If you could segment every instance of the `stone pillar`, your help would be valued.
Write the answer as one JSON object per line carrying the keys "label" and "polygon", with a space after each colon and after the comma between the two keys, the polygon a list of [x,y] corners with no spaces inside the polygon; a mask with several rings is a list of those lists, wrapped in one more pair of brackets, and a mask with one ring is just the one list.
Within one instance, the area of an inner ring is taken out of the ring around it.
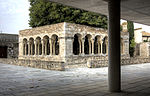
{"label": "stone pillar", "polygon": [[52,41],[52,45],[53,51],[53,55],[55,55],[55,41],[56,40]]}
{"label": "stone pillar", "polygon": [[88,39],[89,47],[89,54],[91,54],[91,45],[92,47],[90,39]]}
{"label": "stone pillar", "polygon": [[51,38],[49,38],[50,48],[50,55],[52,55],[52,42]]}
{"label": "stone pillar", "polygon": [[108,35],[109,44],[108,49],[109,47],[108,54],[108,79],[109,91],[113,92],[117,92],[121,91],[121,79],[119,78],[121,78],[120,74],[121,76],[120,67],[120,0],[109,0],[108,3],[108,15],[109,13],[108,19],[109,23],[108,30],[109,28]]}
{"label": "stone pillar", "polygon": [[91,40],[92,44],[92,53],[94,56],[94,39]]}
{"label": "stone pillar", "polygon": [[85,39],[83,37],[82,42],[82,55],[86,54],[84,52],[84,45]]}
{"label": "stone pillar", "polygon": [[30,55],[30,43],[28,41],[28,55]]}
{"label": "stone pillar", "polygon": [[34,42],[35,46],[35,50],[34,55],[37,55],[37,44],[35,40]]}
{"label": "stone pillar", "polygon": [[37,46],[37,53],[38,51],[37,55],[40,55],[40,43],[38,43]]}
{"label": "stone pillar", "polygon": [[98,54],[100,54],[100,48],[101,50],[100,46],[100,42],[98,40]]}
{"label": "stone pillar", "polygon": [[46,40],[45,45],[45,54],[46,56],[48,51],[47,50],[47,44],[48,42]]}
{"label": "stone pillar", "polygon": [[81,40],[78,40],[79,44],[79,54],[82,54],[82,44]]}
{"label": "stone pillar", "polygon": [[101,41],[101,54],[103,54],[103,41]]}
{"label": "stone pillar", "polygon": [[44,55],[44,41],[42,39],[42,55]]}
{"label": "stone pillar", "polygon": [[106,55],[108,55],[108,42],[106,40]]}

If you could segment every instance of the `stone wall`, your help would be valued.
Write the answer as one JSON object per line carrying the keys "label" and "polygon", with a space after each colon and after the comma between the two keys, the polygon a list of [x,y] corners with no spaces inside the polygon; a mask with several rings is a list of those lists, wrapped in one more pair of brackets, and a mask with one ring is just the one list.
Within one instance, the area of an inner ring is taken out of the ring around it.
{"label": "stone wall", "polygon": [[0,58],[0,63],[9,64],[15,65],[28,67],[37,68],[44,69],[53,70],[57,70],[61,71],[65,70],[64,63],[65,62],[56,62],[44,61],[30,60],[26,60],[12,59],[4,59]]}
{"label": "stone wall", "polygon": [[19,54],[18,50],[18,46],[19,48],[18,43],[18,35],[14,34],[5,34],[1,33],[0,36],[0,46],[6,46],[7,47],[6,51],[7,49],[7,58],[18,58],[18,52]]}
{"label": "stone wall", "polygon": [[[63,71],[66,69],[71,68],[82,68],[80,67],[96,68],[104,67],[108,66],[108,58],[105,56],[104,56],[100,58],[99,57],[97,58],[95,57],[91,59],[88,59],[88,62],[85,62],[85,60],[83,60],[87,58],[82,59],[84,58],[79,57],[81,58],[79,59],[80,58],[75,58],[80,60],[77,61],[79,62],[74,62],[77,64],[66,64],[63,62],[56,62],[44,61],[26,60],[10,59],[2,59],[1,57],[0,62],[0,63],[9,64],[21,66],[23,66],[37,68],[52,70],[56,70]],[[146,63],[150,63],[150,58],[125,58],[127,59],[122,59],[121,61],[121,65],[139,64]],[[81,62],[78,61],[82,60]],[[98,59],[100,60],[95,60]]]}

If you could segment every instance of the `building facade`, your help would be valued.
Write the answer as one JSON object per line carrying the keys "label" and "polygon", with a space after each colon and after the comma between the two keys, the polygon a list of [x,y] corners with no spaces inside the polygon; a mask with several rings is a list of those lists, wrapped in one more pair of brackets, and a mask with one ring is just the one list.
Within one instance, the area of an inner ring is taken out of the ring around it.
{"label": "building facade", "polygon": [[[88,61],[92,59],[97,60],[98,60],[104,57],[107,58],[108,50],[108,37],[107,30],[102,29],[100,28],[96,28],[83,25],[76,24],[63,22],[64,23],[61,23],[34,28],[33,29],[21,30],[19,34],[19,59],[22,60],[28,60],[43,61],[47,61],[64,62],[65,66],[66,67],[73,66],[86,65]],[[129,37],[128,32],[121,32],[121,53],[122,57],[127,58],[129,57]]]}
{"label": "building facade", "polygon": [[12,34],[5,34],[1,33],[0,36],[0,58],[18,58],[18,45],[19,47],[18,42],[18,35]]}

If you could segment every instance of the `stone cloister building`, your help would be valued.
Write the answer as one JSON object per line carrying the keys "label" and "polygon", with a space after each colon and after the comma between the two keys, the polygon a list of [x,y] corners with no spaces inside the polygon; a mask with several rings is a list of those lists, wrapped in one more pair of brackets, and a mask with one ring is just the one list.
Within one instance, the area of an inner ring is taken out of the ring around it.
{"label": "stone cloister building", "polygon": [[[33,60],[38,62],[38,61],[59,62],[63,62],[63,66],[67,67],[74,66],[87,66],[86,64],[91,60],[98,60],[107,59],[108,49],[108,37],[107,30],[102,29],[100,28],[96,28],[83,25],[76,24],[63,22],[64,23],[61,23],[34,28],[33,29],[21,30],[19,34],[19,59],[22,60]],[[122,57],[128,58],[129,56],[129,47],[128,32],[121,32],[121,51]]]}

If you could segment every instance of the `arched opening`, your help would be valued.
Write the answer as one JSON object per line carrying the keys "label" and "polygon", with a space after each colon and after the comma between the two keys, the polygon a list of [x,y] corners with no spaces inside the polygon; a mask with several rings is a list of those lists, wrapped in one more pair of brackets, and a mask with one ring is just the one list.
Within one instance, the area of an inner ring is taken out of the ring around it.
{"label": "arched opening", "polygon": [[102,53],[105,54],[107,53],[107,45],[108,41],[106,36],[103,40],[103,45],[102,43],[103,48]]}
{"label": "arched opening", "polygon": [[42,48],[41,39],[42,38],[38,37],[36,39],[36,55],[42,55]]}
{"label": "arched opening", "polygon": [[28,53],[26,52],[28,52],[27,39],[25,37],[23,40],[23,55],[27,55]]}
{"label": "arched opening", "polygon": [[34,47],[35,49],[34,40],[35,39],[31,38],[29,40],[29,55],[34,55],[35,52],[33,51],[35,51]]}
{"label": "arched opening", "polygon": [[91,54],[92,50],[92,44],[91,40],[92,36],[88,34],[88,35],[85,36],[84,49],[84,53],[87,54]]}
{"label": "arched opening", "polygon": [[44,51],[44,55],[49,55],[50,53],[50,48],[49,37],[47,35],[43,37],[43,42],[44,46],[43,44],[44,48],[43,46],[44,50],[42,51]]}
{"label": "arched opening", "polygon": [[75,34],[74,36],[73,47],[73,51],[74,55],[79,55],[82,51],[82,46],[81,42],[82,44],[81,39],[81,35],[79,34]]}
{"label": "arched opening", "polygon": [[55,35],[52,35],[51,39],[52,37],[52,54],[55,55],[59,55],[59,43],[58,36],[54,34]]}
{"label": "arched opening", "polygon": [[94,42],[94,54],[96,54],[100,53],[101,49],[100,46],[101,48],[100,43],[100,36],[96,36]]}

